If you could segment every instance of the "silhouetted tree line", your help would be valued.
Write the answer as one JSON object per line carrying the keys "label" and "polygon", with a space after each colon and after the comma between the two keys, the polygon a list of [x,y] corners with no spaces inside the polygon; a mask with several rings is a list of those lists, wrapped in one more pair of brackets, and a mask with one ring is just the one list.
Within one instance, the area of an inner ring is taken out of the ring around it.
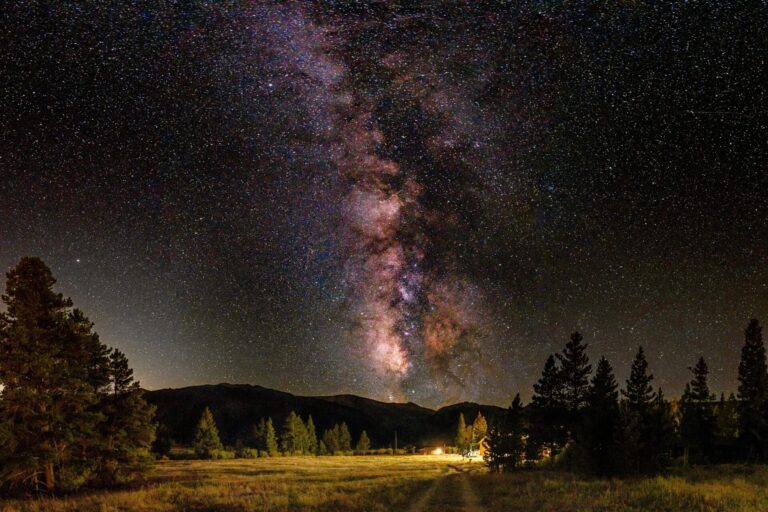
{"label": "silhouetted tree line", "polygon": [[193,450],[196,457],[203,459],[230,458],[239,457],[247,458],[272,457],[282,455],[330,455],[368,452],[371,448],[371,442],[365,429],[361,433],[353,449],[352,437],[346,423],[337,424],[323,432],[322,436],[318,437],[312,416],[308,416],[306,422],[292,410],[286,418],[278,436],[272,418],[263,418],[253,427],[251,438],[245,441],[239,440],[233,450],[226,450],[220,440],[215,421],[210,409],[206,407],[195,429],[193,444]]}
{"label": "silhouetted tree line", "polygon": [[87,485],[107,485],[128,482],[140,477],[153,461],[149,450],[156,431],[152,421],[154,408],[147,404],[124,354],[103,344],[92,329],[93,325],[81,311],[73,308],[72,301],[53,291],[55,280],[47,266],[40,259],[25,257],[7,274],[7,283],[2,299],[6,311],[0,314],[0,471],[0,490],[15,492],[48,493],[71,490]]}
{"label": "silhouetted tree line", "polygon": [[744,332],[745,339],[738,371],[738,393],[717,400],[708,385],[708,366],[702,356],[691,369],[692,377],[679,401],[667,401],[661,388],[655,389],[644,350],[639,348],[632,363],[630,374],[623,389],[619,389],[612,367],[604,356],[599,360],[593,374],[582,336],[576,331],[562,352],[547,358],[529,406],[524,408],[518,394],[506,412],[492,421],[485,439],[485,460],[493,471],[508,471],[525,464],[538,464],[544,461],[567,468],[602,475],[645,473],[658,471],[678,460],[681,464],[724,462],[768,462],[768,372],[766,368],[766,356],[759,321],[752,319]]}

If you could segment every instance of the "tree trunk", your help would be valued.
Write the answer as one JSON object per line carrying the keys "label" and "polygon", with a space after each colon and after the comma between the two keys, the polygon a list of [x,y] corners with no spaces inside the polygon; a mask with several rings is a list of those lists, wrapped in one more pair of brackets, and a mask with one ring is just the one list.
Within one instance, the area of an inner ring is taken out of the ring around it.
{"label": "tree trunk", "polygon": [[48,493],[53,493],[55,485],[54,474],[54,466],[52,462],[48,462],[44,468],[46,489]]}

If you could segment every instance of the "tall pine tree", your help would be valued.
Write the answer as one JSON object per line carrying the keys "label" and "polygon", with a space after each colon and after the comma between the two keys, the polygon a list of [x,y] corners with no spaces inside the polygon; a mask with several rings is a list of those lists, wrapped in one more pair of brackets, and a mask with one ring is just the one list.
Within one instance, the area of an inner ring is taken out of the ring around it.
{"label": "tall pine tree", "polygon": [[155,435],[155,427],[152,422],[155,409],[143,399],[143,393],[138,382],[133,380],[133,372],[125,355],[120,350],[113,350],[109,359],[109,383],[100,409],[106,420],[100,425],[103,442],[97,458],[101,462],[98,472],[100,480],[106,484],[130,482],[147,470],[152,461],[150,451]]}
{"label": "tall pine tree", "polygon": [[522,462],[525,449],[525,438],[523,405],[518,392],[511,405],[505,413],[495,418],[488,430],[485,442],[486,450],[483,458],[491,472],[510,472],[519,466]]}
{"label": "tall pine tree", "polygon": [[306,425],[307,445],[307,452],[311,454],[317,454],[318,446],[318,442],[316,428],[313,419],[311,415],[309,415]]}
{"label": "tall pine tree", "polygon": [[619,449],[618,442],[620,438],[621,420],[618,400],[619,396],[618,387],[612,368],[608,361],[603,356],[598,362],[595,373],[587,394],[583,428],[580,437],[581,452],[584,457],[584,468],[589,472],[601,475],[610,475],[618,471],[617,453]]}
{"label": "tall pine tree", "polygon": [[626,389],[621,391],[624,398],[621,404],[622,424],[623,468],[630,472],[652,472],[660,470],[669,463],[674,435],[674,422],[670,403],[666,401],[661,390],[654,392],[652,385],[653,375],[648,372],[648,364],[643,350],[640,346],[631,367],[630,376],[626,384]]}
{"label": "tall pine tree", "polygon": [[694,460],[707,461],[712,457],[716,433],[716,422],[713,410],[714,395],[710,391],[708,385],[708,367],[703,357],[700,357],[695,367],[689,369],[693,372],[693,379],[687,384],[681,400],[682,415],[680,425],[680,432],[684,450],[684,464],[687,465],[693,455]]}
{"label": "tall pine tree", "polygon": [[534,385],[534,392],[531,403],[531,416],[532,422],[529,440],[529,446],[531,454],[538,453],[541,447],[546,446],[549,450],[550,456],[554,457],[561,448],[565,445],[567,437],[567,413],[564,405],[563,392],[563,382],[562,375],[558,367],[554,356],[550,355],[546,361],[540,379]]}
{"label": "tall pine tree", "polygon": [[271,417],[266,420],[265,439],[264,443],[266,452],[271,458],[279,454],[277,438],[273,422]]}
{"label": "tall pine tree", "polygon": [[626,388],[620,391],[624,398],[621,404],[622,420],[622,445],[624,450],[622,464],[625,471],[632,472],[642,472],[649,471],[653,465],[651,453],[654,433],[653,403],[657,396],[651,384],[654,376],[648,372],[648,365],[643,348],[639,347],[632,364],[629,377],[626,383]]}
{"label": "tall pine tree", "polygon": [[630,408],[638,412],[644,413],[648,411],[655,397],[651,383],[653,379],[653,375],[648,372],[648,365],[643,348],[638,346],[638,351],[632,364],[630,372],[630,376],[626,382],[626,388],[620,392],[625,398],[627,403]]}
{"label": "tall pine tree", "polygon": [[252,446],[261,452],[266,452],[266,439],[267,429],[266,422],[264,418],[260,418],[258,424],[253,426],[252,431]]}
{"label": "tall pine tree", "polygon": [[750,461],[765,460],[768,449],[768,421],[766,417],[768,406],[768,371],[766,363],[766,352],[762,337],[762,328],[757,319],[752,319],[745,330],[745,342],[741,352],[741,358],[738,370],[739,427],[740,440],[746,459]]}
{"label": "tall pine tree", "polygon": [[208,407],[205,408],[195,430],[193,445],[195,453],[200,459],[209,459],[216,457],[216,452],[222,450],[223,446],[220,440],[218,430],[212,413]]}
{"label": "tall pine tree", "polygon": [[649,472],[657,472],[662,470],[670,464],[672,459],[672,452],[675,442],[675,422],[670,402],[666,400],[663,392],[660,387],[651,406],[650,419],[646,426],[649,432],[646,453],[647,459],[643,470]]}
{"label": "tall pine tree", "polygon": [[455,439],[455,443],[459,454],[464,455],[468,454],[469,448],[469,443],[467,437],[467,428],[464,415],[460,412]]}
{"label": "tall pine tree", "polygon": [[560,380],[562,388],[563,405],[572,417],[585,406],[589,387],[589,376],[592,368],[586,353],[587,344],[583,343],[583,336],[578,332],[573,332],[562,353],[557,355],[560,366]]}
{"label": "tall pine tree", "polygon": [[338,424],[336,424],[330,429],[328,429],[324,432],[322,440],[329,454],[334,454],[340,450],[340,428]]}
{"label": "tall pine tree", "polygon": [[479,410],[478,414],[472,425],[471,430],[471,443],[473,448],[477,448],[482,439],[486,434],[488,429],[488,425],[486,419]]}
{"label": "tall pine tree", "polygon": [[285,421],[281,438],[281,450],[287,454],[302,454],[307,448],[307,442],[306,428],[301,418],[293,411],[291,411]]}
{"label": "tall pine tree", "polygon": [[26,485],[36,490],[55,491],[57,482],[56,468],[66,464],[69,440],[81,438],[84,432],[96,430],[96,419],[88,417],[87,412],[97,401],[96,393],[88,388],[78,373],[69,372],[73,365],[72,352],[67,342],[77,342],[68,326],[69,309],[73,302],[52,290],[56,280],[42,261],[36,258],[23,258],[16,267],[7,274],[6,293],[1,297],[8,311],[0,316],[0,381],[4,386],[0,411],[0,422],[5,425],[9,433],[6,440],[6,457],[2,465],[3,480],[11,485]]}
{"label": "tall pine tree", "polygon": [[155,432],[151,422],[152,410],[143,400],[124,356],[107,348],[92,329],[93,325],[80,310],[71,310],[72,301],[53,291],[55,280],[47,266],[40,259],[26,257],[7,274],[6,293],[1,297],[7,309],[0,317],[0,382],[3,386],[0,408],[0,478],[4,486],[35,491],[69,490],[85,484],[129,480],[145,469],[149,462],[148,449]]}
{"label": "tall pine tree", "polygon": [[351,435],[347,426],[343,421],[339,428],[339,450],[346,452],[351,451],[352,447],[352,440]]}
{"label": "tall pine tree", "polygon": [[364,452],[371,449],[371,445],[370,440],[365,430],[363,430],[360,435],[358,442],[356,446],[356,450]]}

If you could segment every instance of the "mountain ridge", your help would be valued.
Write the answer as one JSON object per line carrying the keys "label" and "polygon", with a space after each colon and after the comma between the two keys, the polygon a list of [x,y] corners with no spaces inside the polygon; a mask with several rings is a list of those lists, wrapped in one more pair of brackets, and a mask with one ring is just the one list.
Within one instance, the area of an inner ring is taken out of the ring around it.
{"label": "mountain ridge", "polygon": [[376,448],[393,445],[396,431],[399,446],[412,445],[420,446],[452,444],[459,414],[463,413],[468,424],[481,412],[490,419],[505,410],[496,406],[464,402],[433,409],[410,402],[384,402],[352,394],[313,396],[298,395],[253,384],[220,383],[145,391],[145,399],[157,407],[156,420],[167,427],[175,441],[183,443],[191,442],[195,426],[204,408],[209,407],[213,413],[224,443],[233,444],[239,440],[247,444],[251,438],[253,426],[262,418],[271,417],[278,434],[287,415],[293,411],[305,419],[311,414],[319,436],[336,423],[346,422],[355,441],[365,429]]}

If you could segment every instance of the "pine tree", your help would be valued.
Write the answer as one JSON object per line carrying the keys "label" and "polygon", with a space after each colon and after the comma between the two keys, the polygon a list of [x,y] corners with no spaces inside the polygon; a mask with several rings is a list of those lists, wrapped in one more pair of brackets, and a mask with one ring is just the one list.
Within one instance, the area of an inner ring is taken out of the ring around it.
{"label": "pine tree", "polygon": [[554,356],[550,355],[546,361],[541,378],[534,385],[534,393],[531,404],[531,428],[529,440],[529,446],[531,454],[539,452],[541,446],[547,446],[552,457],[557,454],[558,450],[565,445],[567,435],[566,426],[566,412],[563,399],[563,385],[561,373]]}
{"label": "pine tree", "polygon": [[631,367],[630,377],[626,382],[626,389],[620,392],[625,398],[630,408],[638,412],[643,413],[647,412],[655,397],[651,383],[653,379],[653,375],[648,373],[648,364],[642,347],[639,348]]}
{"label": "pine tree", "polygon": [[200,459],[209,459],[215,457],[215,452],[223,449],[213,415],[207,406],[203,412],[196,428],[194,438],[193,445],[195,453]]}
{"label": "pine tree", "polygon": [[511,471],[520,465],[525,451],[523,413],[522,403],[518,392],[506,413],[495,419],[488,431],[485,441],[486,450],[484,456],[484,460],[492,472],[507,472]]}
{"label": "pine tree", "polygon": [[101,482],[105,484],[124,483],[132,481],[147,470],[151,464],[150,448],[155,437],[155,425],[151,422],[156,409],[144,400],[139,382],[133,380],[133,372],[125,355],[120,350],[113,350],[109,359],[109,372],[110,382],[107,393],[102,399],[100,410],[105,416],[105,420],[100,426],[104,442],[98,455],[100,466],[98,472]]}
{"label": "pine tree", "polygon": [[633,472],[644,472],[652,470],[655,466],[653,453],[656,434],[653,402],[657,397],[651,385],[654,376],[648,373],[648,364],[643,350],[640,346],[631,367],[630,375],[626,383],[626,389],[620,391],[624,398],[621,405],[622,417],[622,441],[624,448],[623,466],[626,471]]}
{"label": "pine tree", "polygon": [[768,421],[766,414],[768,407],[768,372],[766,362],[766,352],[762,337],[762,328],[757,319],[752,319],[745,330],[745,343],[741,352],[741,358],[738,370],[739,426],[740,441],[748,461],[765,460],[768,445]]}
{"label": "pine tree", "polygon": [[325,445],[327,450],[330,454],[334,454],[340,450],[340,444],[339,440],[340,434],[340,428],[338,424],[331,428],[325,431],[323,435],[323,441]]}
{"label": "pine tree", "polygon": [[[95,403],[75,416],[71,417],[69,448],[69,453],[64,455],[58,465],[61,476],[58,487],[64,490],[72,490],[88,483],[110,484],[116,482],[112,477],[117,471],[116,453],[109,453],[108,449],[112,442],[108,434],[107,422],[113,414],[114,408],[111,403],[110,391],[112,390],[112,369],[110,359],[111,350],[101,343],[97,334],[92,331],[93,325],[79,309],[73,309],[67,317],[65,330],[61,333],[61,340],[66,348],[70,376],[80,382],[79,397],[95,396]],[[137,472],[141,472],[149,466],[148,461],[143,467],[135,466]],[[130,370],[126,362],[126,371]],[[147,420],[151,421],[151,413]],[[149,435],[155,434],[153,429]]]}
{"label": "pine tree", "polygon": [[621,421],[618,397],[618,386],[612,368],[603,356],[599,361],[587,395],[587,404],[585,409],[583,430],[580,436],[580,442],[585,459],[584,466],[587,471],[601,475],[611,475],[618,471],[617,456],[619,449],[617,442],[620,437]]}
{"label": "pine tree", "polygon": [[170,453],[174,442],[171,436],[171,433],[167,426],[163,424],[158,424],[156,430],[156,434],[154,442],[152,444],[152,452],[162,457],[167,457]]}
{"label": "pine tree", "polygon": [[477,416],[474,422],[473,422],[471,431],[472,433],[471,438],[471,442],[473,446],[477,446],[481,442],[482,438],[486,435],[488,427],[486,420],[480,411],[479,411]]}
{"label": "pine tree", "polygon": [[299,454],[305,451],[307,447],[306,438],[307,440],[306,428],[300,417],[293,411],[291,411],[285,421],[281,438],[281,449],[284,453],[293,454]]}
{"label": "pine tree", "polygon": [[708,375],[708,368],[704,358],[700,357],[695,367],[689,369],[693,372],[693,380],[687,384],[681,400],[682,414],[680,426],[680,431],[684,449],[684,462],[687,466],[692,451],[694,457],[706,461],[711,457],[716,433],[716,425],[711,403],[715,396],[709,391],[707,379]]}
{"label": "pine tree", "polygon": [[[7,454],[3,466],[3,480],[7,481],[14,475],[15,483],[29,482],[35,491],[39,489],[41,477],[48,492],[54,492],[56,485],[55,466],[62,463],[63,450],[58,449],[69,435],[67,412],[55,398],[55,394],[78,388],[80,383],[66,378],[66,361],[62,361],[60,355],[64,350],[59,341],[71,301],[52,291],[55,281],[49,269],[38,258],[23,258],[16,267],[7,274],[6,294],[1,297],[8,311],[0,315],[0,380],[4,387],[0,421],[5,425],[9,433],[5,450]],[[80,413],[96,401],[96,396],[82,397],[78,395],[74,408]]]}
{"label": "pine tree", "polygon": [[562,388],[563,402],[566,409],[571,416],[571,422],[576,412],[583,408],[586,404],[589,382],[588,378],[592,368],[586,353],[587,344],[583,343],[583,336],[578,332],[573,332],[562,353],[557,355],[560,365],[559,375]]}
{"label": "pine tree", "polygon": [[316,428],[314,424],[313,419],[311,415],[309,415],[306,425],[307,445],[307,449],[308,453],[313,454],[317,454],[318,446],[318,441],[317,437]]}
{"label": "pine tree", "polygon": [[675,421],[672,413],[671,404],[665,399],[663,391],[660,387],[651,406],[650,421],[646,424],[649,431],[648,439],[644,453],[647,457],[644,463],[643,471],[656,472],[662,470],[670,464],[672,456],[672,451],[675,441]]}
{"label": "pine tree", "polygon": [[153,410],[144,400],[124,354],[106,347],[93,330],[93,325],[80,310],[70,309],[73,303],[52,290],[55,280],[43,262],[36,258],[23,258],[8,275],[6,293],[2,298],[7,310],[0,318],[0,381],[4,386],[0,408],[0,478],[5,484],[38,491],[44,485],[46,491],[71,490],[82,485],[95,483],[108,484],[132,480],[149,467],[152,460],[148,451],[154,439]]}
{"label": "pine tree", "polygon": [[276,434],[271,416],[266,422],[265,439],[265,449],[268,455],[271,457],[277,456],[279,452]]}
{"label": "pine tree", "polygon": [[344,452],[351,451],[352,439],[348,427],[343,421],[339,429],[339,449]]}
{"label": "pine tree", "polygon": [[692,399],[698,402],[711,402],[716,397],[710,391],[708,385],[708,367],[704,358],[700,357],[695,367],[690,368],[694,376],[690,384],[692,395]]}
{"label": "pine tree", "polygon": [[261,452],[266,452],[267,450],[266,444],[267,430],[267,423],[264,418],[260,418],[258,424],[253,427],[252,432],[252,446]]}
{"label": "pine tree", "polygon": [[367,433],[364,429],[360,435],[356,448],[357,451],[363,451],[361,452],[367,451],[371,449],[370,439],[368,437]]}
{"label": "pine tree", "polygon": [[617,468],[619,472],[626,473],[636,473],[641,472],[643,452],[647,437],[645,423],[646,417],[637,412],[634,408],[629,405],[628,401],[625,399],[619,402],[621,426],[618,440],[620,451],[617,455]]}
{"label": "pine tree", "polygon": [[463,413],[460,413],[455,442],[457,449],[460,454],[465,455],[469,450],[466,433],[467,433],[467,428],[464,417]]}

